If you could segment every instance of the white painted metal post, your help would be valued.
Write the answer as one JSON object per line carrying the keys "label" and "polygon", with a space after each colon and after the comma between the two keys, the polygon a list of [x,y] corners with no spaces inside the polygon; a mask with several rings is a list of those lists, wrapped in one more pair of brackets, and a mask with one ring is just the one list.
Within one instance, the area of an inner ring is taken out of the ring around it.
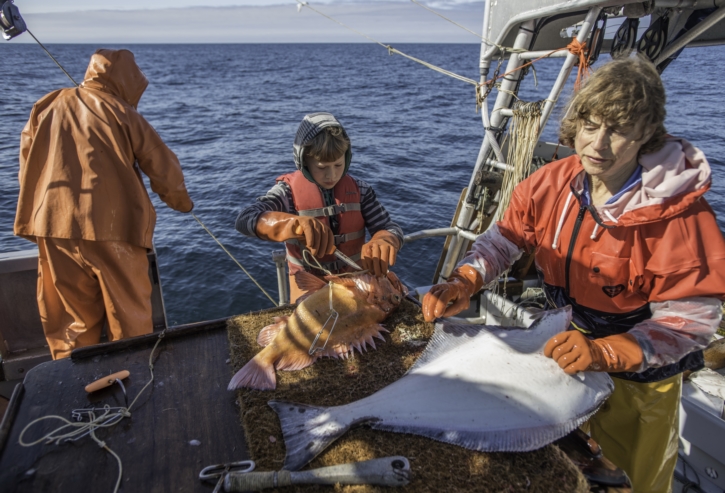
{"label": "white painted metal post", "polygon": [[[517,71],[503,78],[501,85],[501,90],[498,91],[495,105],[490,121],[491,126],[496,127],[502,124],[504,117],[496,112],[496,108],[507,108],[511,103],[513,97],[510,93],[514,91],[521,76],[521,71]],[[470,240],[464,239],[459,236],[453,236],[437,282],[445,280],[454,268],[462,251]],[[517,50],[525,50],[529,49],[534,32],[534,21],[525,21],[520,27],[513,48]],[[474,180],[477,172],[482,168],[491,149],[491,144],[488,138],[484,138],[469,184],[468,195],[472,194],[475,186]],[[470,204],[466,198],[455,226],[463,230],[467,230],[475,214],[474,204]],[[517,53],[513,52],[506,65],[504,73],[519,67],[523,63]],[[490,2],[486,10],[487,14],[490,7]],[[489,110],[485,107],[481,111]]]}
{"label": "white painted metal post", "polygon": [[[560,71],[557,79],[554,84],[542,110],[540,129],[543,130],[564,87],[573,67],[575,62],[578,60],[578,56],[568,53]],[[588,38],[592,29],[595,24],[601,10],[600,6],[590,9],[584,20],[576,39],[582,44]]]}

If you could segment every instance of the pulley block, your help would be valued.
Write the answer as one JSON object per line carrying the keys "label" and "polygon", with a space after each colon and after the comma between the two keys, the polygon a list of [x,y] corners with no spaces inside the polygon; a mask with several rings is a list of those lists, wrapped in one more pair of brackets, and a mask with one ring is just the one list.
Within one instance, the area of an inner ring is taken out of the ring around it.
{"label": "pulley block", "polygon": [[654,62],[659,56],[664,48],[667,44],[669,24],[669,14],[665,13],[654,22],[641,37],[638,43],[637,51],[647,57],[650,61]]}
{"label": "pulley block", "polygon": [[624,57],[628,56],[635,47],[639,24],[640,23],[638,18],[627,18],[619,27],[613,39],[610,54],[613,58]]}
{"label": "pulley block", "polygon": [[9,40],[21,34],[27,30],[26,25],[18,9],[14,4],[12,0],[6,0],[0,8],[0,27],[2,30],[2,34],[5,40]]}

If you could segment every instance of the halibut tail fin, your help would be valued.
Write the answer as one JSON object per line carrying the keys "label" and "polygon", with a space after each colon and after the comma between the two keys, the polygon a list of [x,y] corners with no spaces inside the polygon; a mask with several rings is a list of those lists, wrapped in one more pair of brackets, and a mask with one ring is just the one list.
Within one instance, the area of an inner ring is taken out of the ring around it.
{"label": "halibut tail fin", "polygon": [[267,403],[277,413],[279,417],[286,449],[286,454],[283,469],[296,472],[307,464],[350,429],[351,423],[341,423],[329,419],[328,408],[282,401],[272,400]]}
{"label": "halibut tail fin", "polygon": [[264,350],[253,358],[233,376],[228,386],[228,390],[233,390],[246,387],[247,388],[258,390],[272,390],[276,388],[276,377],[274,364],[267,361],[263,356]]}

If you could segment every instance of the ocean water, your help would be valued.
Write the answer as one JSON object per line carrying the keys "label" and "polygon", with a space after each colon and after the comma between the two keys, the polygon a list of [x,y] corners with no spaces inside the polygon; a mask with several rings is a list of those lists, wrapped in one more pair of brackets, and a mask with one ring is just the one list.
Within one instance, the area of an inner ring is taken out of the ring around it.
{"label": "ocean water", "polygon": [[[294,169],[291,148],[296,127],[306,112],[330,111],[342,121],[352,141],[353,157],[350,173],[369,182],[397,223],[408,233],[429,228],[448,226],[462,188],[466,186],[483,136],[480,114],[476,114],[474,86],[446,77],[371,44],[244,44],[236,45],[147,45],[103,46],[131,49],[150,82],[138,108],[180,158],[196,213],[232,253],[276,299],[276,274],[270,253],[281,245],[244,237],[233,229],[238,212],[273,186],[275,177]],[[152,193],[158,215],[155,240],[168,319],[172,325],[228,316],[271,306],[269,301],[190,216],[170,210]],[[725,113],[721,80],[725,80],[724,46],[686,51],[662,75],[668,93],[667,126],[670,133],[687,138],[704,151],[713,167],[713,187],[706,197],[718,214],[721,230],[725,224],[725,143],[722,130]],[[34,102],[48,92],[72,84],[38,46],[0,42],[0,253],[33,248],[30,242],[13,236],[12,229],[16,206],[19,136]],[[395,45],[400,50],[473,79],[478,79],[479,46],[474,44]],[[404,246],[394,269],[409,286],[430,284],[443,239],[428,239]],[[523,82],[520,98],[530,101],[546,98],[561,61],[543,60],[537,64],[538,88],[531,73]],[[95,45],[49,45],[49,49],[79,83]],[[543,134],[548,141],[556,141],[556,114]]]}

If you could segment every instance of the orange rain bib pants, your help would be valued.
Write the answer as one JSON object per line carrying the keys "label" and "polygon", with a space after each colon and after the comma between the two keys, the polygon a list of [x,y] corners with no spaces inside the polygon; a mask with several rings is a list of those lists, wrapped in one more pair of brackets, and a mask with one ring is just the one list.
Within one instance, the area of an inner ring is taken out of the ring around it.
{"label": "orange rain bib pants", "polygon": [[151,301],[151,283],[149,278],[147,252],[145,248],[118,241],[98,241],[37,237],[39,252],[38,275],[38,302],[42,325],[53,359],[68,357],[73,349],[99,343],[104,322],[108,322],[108,341],[151,333],[153,328]]}

